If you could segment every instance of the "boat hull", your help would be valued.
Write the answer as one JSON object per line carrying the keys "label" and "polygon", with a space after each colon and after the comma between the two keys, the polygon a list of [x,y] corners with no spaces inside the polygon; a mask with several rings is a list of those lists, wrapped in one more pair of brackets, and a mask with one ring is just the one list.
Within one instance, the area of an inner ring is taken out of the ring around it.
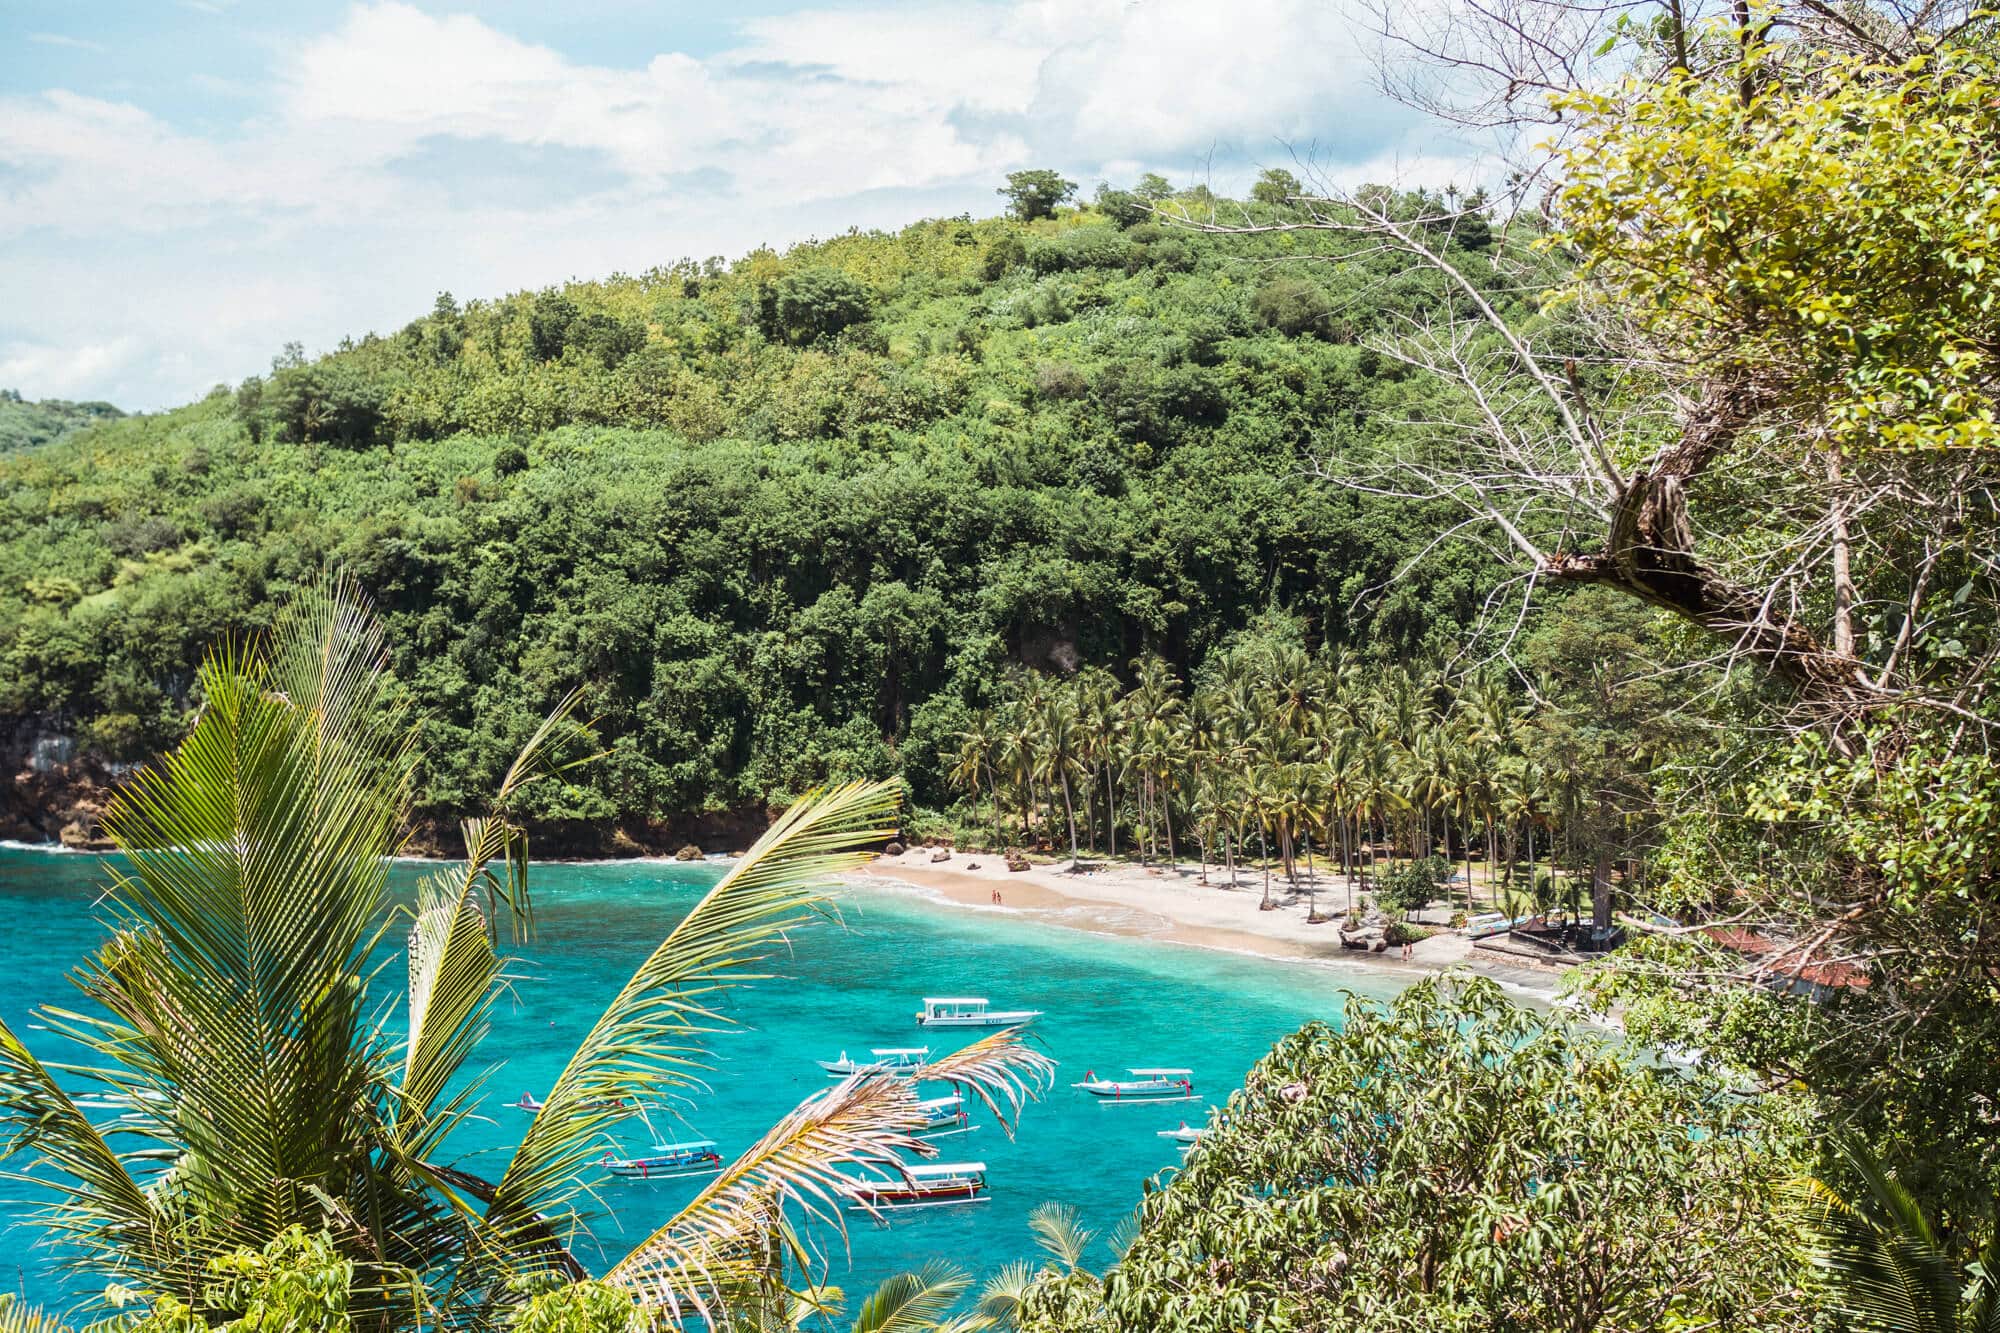
{"label": "boat hull", "polygon": [[1156,1088],[1136,1088],[1113,1085],[1099,1085],[1081,1084],[1077,1087],[1104,1103],[1133,1102],[1178,1102],[1195,1100],[1196,1094],[1191,1086],[1179,1085]]}
{"label": "boat hull", "polygon": [[916,1020],[918,1027],[958,1028],[1004,1028],[1028,1026],[1042,1015],[1034,1012],[954,1016],[937,1016],[919,1015]]}
{"label": "boat hull", "polygon": [[900,1211],[910,1209],[987,1202],[990,1196],[984,1184],[933,1190],[914,1190],[887,1188],[881,1190],[851,1191],[849,1208],[853,1211]]}

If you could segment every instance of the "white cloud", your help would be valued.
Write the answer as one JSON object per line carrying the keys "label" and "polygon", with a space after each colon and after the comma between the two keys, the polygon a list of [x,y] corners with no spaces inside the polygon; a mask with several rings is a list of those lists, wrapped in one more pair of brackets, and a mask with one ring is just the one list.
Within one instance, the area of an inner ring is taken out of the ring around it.
{"label": "white cloud", "polygon": [[49,46],[80,50],[103,54],[106,48],[99,43],[65,34],[41,32],[28,33],[28,40],[35,43]]}
{"label": "white cloud", "polygon": [[255,370],[288,338],[322,349],[346,334],[399,326],[446,286],[464,298],[662,262],[965,209],[991,211],[1000,174],[1027,165],[1055,165],[1086,181],[1160,168],[1180,177],[1212,148],[1233,159],[1239,183],[1247,161],[1284,162],[1295,143],[1333,174],[1421,162],[1421,176],[1451,171],[1375,93],[1336,8],[1314,0],[997,0],[805,11],[743,22],[732,48],[700,58],[667,49],[616,67],[582,62],[465,14],[438,14],[386,0],[353,5],[333,27],[276,57],[262,76],[230,70],[250,116],[228,130],[196,132],[129,104],[61,89],[0,99],[0,382],[32,394],[110,396],[131,407],[160,407]]}

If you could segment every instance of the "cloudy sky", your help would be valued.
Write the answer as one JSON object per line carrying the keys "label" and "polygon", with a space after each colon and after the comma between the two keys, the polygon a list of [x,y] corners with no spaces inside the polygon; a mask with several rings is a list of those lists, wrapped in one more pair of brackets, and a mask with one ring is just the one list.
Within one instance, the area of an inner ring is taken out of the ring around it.
{"label": "cloudy sky", "polygon": [[287,339],[323,351],[345,334],[392,330],[428,308],[437,291],[483,296],[863,227],[894,227],[924,216],[998,211],[994,188],[1009,169],[1055,165],[1087,186],[1151,171],[1239,190],[1259,167],[1307,159],[1339,178],[1436,178],[1454,149],[1374,90],[1362,43],[1333,0],[806,0],[360,0],[4,0],[0,17],[0,385],[37,397],[105,398],[134,410],[166,407],[261,369]]}

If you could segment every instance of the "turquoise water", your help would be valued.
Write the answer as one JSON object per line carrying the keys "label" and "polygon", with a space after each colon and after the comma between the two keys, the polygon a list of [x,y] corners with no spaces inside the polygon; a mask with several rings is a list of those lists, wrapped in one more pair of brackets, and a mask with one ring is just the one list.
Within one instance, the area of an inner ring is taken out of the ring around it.
{"label": "turquoise water", "polygon": [[[691,1133],[717,1140],[728,1158],[827,1079],[811,1061],[878,1046],[958,1045],[969,1037],[917,1030],[912,1016],[923,994],[983,993],[1002,1006],[1047,1009],[1037,1031],[1060,1064],[1055,1089],[1027,1112],[1014,1142],[992,1125],[939,1142],[942,1159],[988,1163],[991,1201],[905,1213],[884,1224],[853,1215],[846,1239],[821,1229],[834,1280],[853,1293],[934,1256],[951,1259],[983,1274],[1033,1250],[1025,1215],[1045,1199],[1074,1204],[1101,1236],[1138,1202],[1141,1180],[1177,1161],[1178,1148],[1156,1132],[1201,1120],[1275,1040],[1308,1018],[1337,1016],[1343,986],[1385,996],[1395,985],[1322,969],[1079,932],[944,906],[886,889],[842,890],[840,921],[801,931],[779,979],[741,991],[732,1008],[748,1030],[719,1038],[711,1092],[694,1098],[681,1125],[654,1122],[662,1139]],[[503,1065],[491,1084],[491,1122],[463,1136],[468,1168],[497,1176],[523,1120],[505,1105],[526,1089],[545,1095],[575,1043],[628,975],[721,871],[719,866],[627,862],[538,865],[532,878],[541,919],[537,938],[521,950],[514,996],[503,1001],[483,1054]],[[0,903],[6,913],[0,1016],[44,1057],[61,1047],[27,1025],[32,1005],[74,999],[65,974],[104,934],[95,900],[107,865],[93,856],[0,847]],[[699,1182],[658,1185],[610,1183],[603,1193],[612,1210],[593,1225],[599,1251],[579,1256],[597,1268],[614,1261],[691,1194]],[[1201,1101],[1161,1106],[1106,1106],[1067,1086],[1085,1073],[1156,1064],[1192,1066]],[[67,1293],[16,1210],[0,1209],[0,1286],[45,1301]],[[652,1139],[636,1121],[626,1139],[636,1152]],[[397,883],[410,883],[421,868],[399,864]],[[1092,1263],[1109,1259],[1100,1239]]]}

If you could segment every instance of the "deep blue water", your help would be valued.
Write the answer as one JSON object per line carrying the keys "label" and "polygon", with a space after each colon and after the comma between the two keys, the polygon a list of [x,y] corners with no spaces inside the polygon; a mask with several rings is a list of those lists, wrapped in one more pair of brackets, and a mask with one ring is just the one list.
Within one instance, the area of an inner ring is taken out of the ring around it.
{"label": "deep blue water", "polygon": [[[731,1157],[826,1079],[811,1060],[881,1046],[960,1044],[971,1036],[917,1030],[912,1017],[922,994],[988,994],[999,1006],[1047,1009],[1037,1031],[1061,1066],[1049,1097],[1028,1109],[1014,1142],[992,1126],[939,1142],[943,1159],[987,1162],[993,1197],[986,1203],[908,1212],[885,1224],[852,1215],[846,1247],[836,1232],[816,1233],[833,1260],[829,1279],[859,1294],[890,1273],[941,1256],[984,1274],[1032,1251],[1025,1215],[1045,1199],[1074,1204],[1101,1236],[1138,1202],[1141,1180],[1177,1161],[1178,1148],[1156,1132],[1203,1119],[1276,1039],[1309,1018],[1337,1016],[1353,975],[1131,939],[1110,938],[939,905],[891,891],[855,888],[839,894],[842,921],[802,931],[778,979],[742,991],[732,1006],[748,1030],[718,1038],[710,1092],[693,1099],[682,1125],[657,1123],[659,1137],[710,1136]],[[483,1055],[502,1066],[489,1086],[491,1125],[472,1126],[459,1140],[469,1168],[497,1176],[523,1119],[504,1105],[526,1089],[545,1095],[575,1043],[633,969],[722,870],[718,866],[630,862],[538,865],[532,878],[540,930],[520,951],[513,997],[503,999]],[[107,866],[99,857],[0,847],[0,902],[7,928],[0,942],[0,1016],[43,1057],[62,1053],[47,1033],[28,1028],[33,1005],[75,998],[65,974],[105,933],[96,900]],[[1202,1101],[1163,1106],[1104,1106],[1067,1086],[1085,1072],[1158,1064],[1192,1066]],[[600,1268],[624,1253],[698,1186],[608,1183],[603,1194],[614,1210],[594,1226],[601,1251],[580,1256]],[[59,1303],[68,1291],[16,1211],[0,1211],[0,1288]],[[652,1137],[635,1121],[626,1140],[638,1152]],[[396,881],[410,883],[422,868],[399,864]],[[1388,995],[1394,982],[1368,982],[1368,994]],[[1100,1239],[1091,1262],[1109,1259]]]}

